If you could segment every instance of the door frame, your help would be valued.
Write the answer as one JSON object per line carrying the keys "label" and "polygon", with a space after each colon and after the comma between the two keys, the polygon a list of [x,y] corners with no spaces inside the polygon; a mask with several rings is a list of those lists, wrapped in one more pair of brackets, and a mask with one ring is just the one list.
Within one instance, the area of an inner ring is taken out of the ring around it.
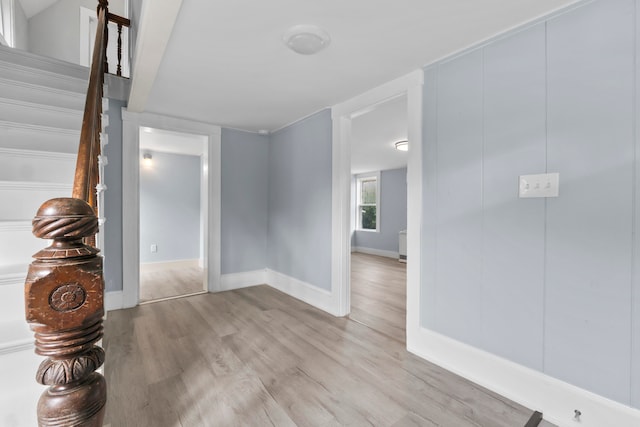
{"label": "door frame", "polygon": [[342,103],[332,107],[333,138],[332,149],[332,296],[335,313],[340,316],[349,315],[351,306],[350,297],[351,209],[351,122],[356,117],[370,111],[378,105],[399,96],[406,95],[407,100],[408,136],[409,143],[407,182],[407,259],[407,347],[416,338],[420,326],[421,240],[423,211],[422,206],[422,114],[424,74],[422,70],[417,70],[411,73],[373,89]]}
{"label": "door frame", "polygon": [[139,272],[140,248],[139,230],[140,208],[139,174],[140,164],[139,146],[140,130],[143,126],[168,131],[202,135],[208,138],[206,151],[203,156],[203,168],[206,178],[203,182],[203,190],[209,194],[206,206],[202,207],[206,220],[202,223],[201,232],[203,236],[203,260],[204,278],[209,292],[221,291],[220,272],[221,182],[221,128],[214,125],[150,113],[135,113],[123,108],[122,112],[123,128],[123,154],[122,169],[123,187],[122,191],[123,199],[122,219],[123,223],[123,308],[130,308],[139,304]]}

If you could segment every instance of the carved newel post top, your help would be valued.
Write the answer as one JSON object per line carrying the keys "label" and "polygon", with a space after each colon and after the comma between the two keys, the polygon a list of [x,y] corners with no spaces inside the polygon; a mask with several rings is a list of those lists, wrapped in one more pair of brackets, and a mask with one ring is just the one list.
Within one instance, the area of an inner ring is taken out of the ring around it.
{"label": "carved newel post top", "polygon": [[43,203],[37,212],[36,216],[58,216],[81,215],[87,216],[94,215],[94,211],[88,203],[83,200],[75,198],[54,198]]}
{"label": "carved newel post top", "polygon": [[41,205],[33,221],[33,232],[36,237],[47,239],[60,239],[75,240],[94,235],[98,229],[98,220],[91,206],[86,202],[80,199],[70,198],[55,198],[48,201]]}

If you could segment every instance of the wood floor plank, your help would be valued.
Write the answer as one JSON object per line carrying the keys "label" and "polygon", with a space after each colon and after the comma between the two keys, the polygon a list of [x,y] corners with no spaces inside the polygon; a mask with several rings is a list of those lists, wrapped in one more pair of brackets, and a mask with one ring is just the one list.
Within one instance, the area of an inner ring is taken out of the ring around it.
{"label": "wood floor plank", "polygon": [[203,291],[203,269],[196,267],[189,267],[185,268],[179,268],[156,271],[146,271],[142,267],[140,274],[140,302],[146,302],[188,294]]}
{"label": "wood floor plank", "polygon": [[391,427],[437,427],[439,425],[427,419],[423,418],[418,415],[413,413],[409,413]]}
{"label": "wood floor plank", "polygon": [[354,252],[351,256],[351,309],[350,318],[402,342],[406,342],[406,264],[390,258]]}
{"label": "wood floor plank", "polygon": [[523,425],[533,412],[406,352],[400,341],[347,318],[336,318],[267,286],[258,286],[234,291],[200,295],[111,312],[106,321],[104,344],[107,352],[106,374],[109,390],[106,423],[115,426],[189,427],[194,426],[383,426],[510,427]]}

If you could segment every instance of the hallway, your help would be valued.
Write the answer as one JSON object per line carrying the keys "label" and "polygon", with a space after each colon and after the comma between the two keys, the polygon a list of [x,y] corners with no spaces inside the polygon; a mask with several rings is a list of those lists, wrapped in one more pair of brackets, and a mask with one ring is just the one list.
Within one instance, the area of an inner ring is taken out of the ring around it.
{"label": "hallway", "polygon": [[370,425],[381,426],[524,426],[533,412],[406,352],[403,344],[347,318],[335,318],[265,285],[216,294],[206,294],[141,306],[109,313],[104,342],[107,353],[106,375],[110,392],[105,425],[122,427],[129,426],[283,426]]}

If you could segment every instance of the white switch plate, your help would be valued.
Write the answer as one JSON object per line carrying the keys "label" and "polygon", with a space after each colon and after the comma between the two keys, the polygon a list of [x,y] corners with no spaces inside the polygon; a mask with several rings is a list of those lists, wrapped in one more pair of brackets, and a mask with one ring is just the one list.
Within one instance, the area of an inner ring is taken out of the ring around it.
{"label": "white switch plate", "polygon": [[151,244],[151,249],[150,247],[151,253],[157,253],[157,244]]}
{"label": "white switch plate", "polygon": [[546,174],[524,175],[519,176],[519,197],[522,198],[558,197],[559,193],[559,173],[550,173]]}

